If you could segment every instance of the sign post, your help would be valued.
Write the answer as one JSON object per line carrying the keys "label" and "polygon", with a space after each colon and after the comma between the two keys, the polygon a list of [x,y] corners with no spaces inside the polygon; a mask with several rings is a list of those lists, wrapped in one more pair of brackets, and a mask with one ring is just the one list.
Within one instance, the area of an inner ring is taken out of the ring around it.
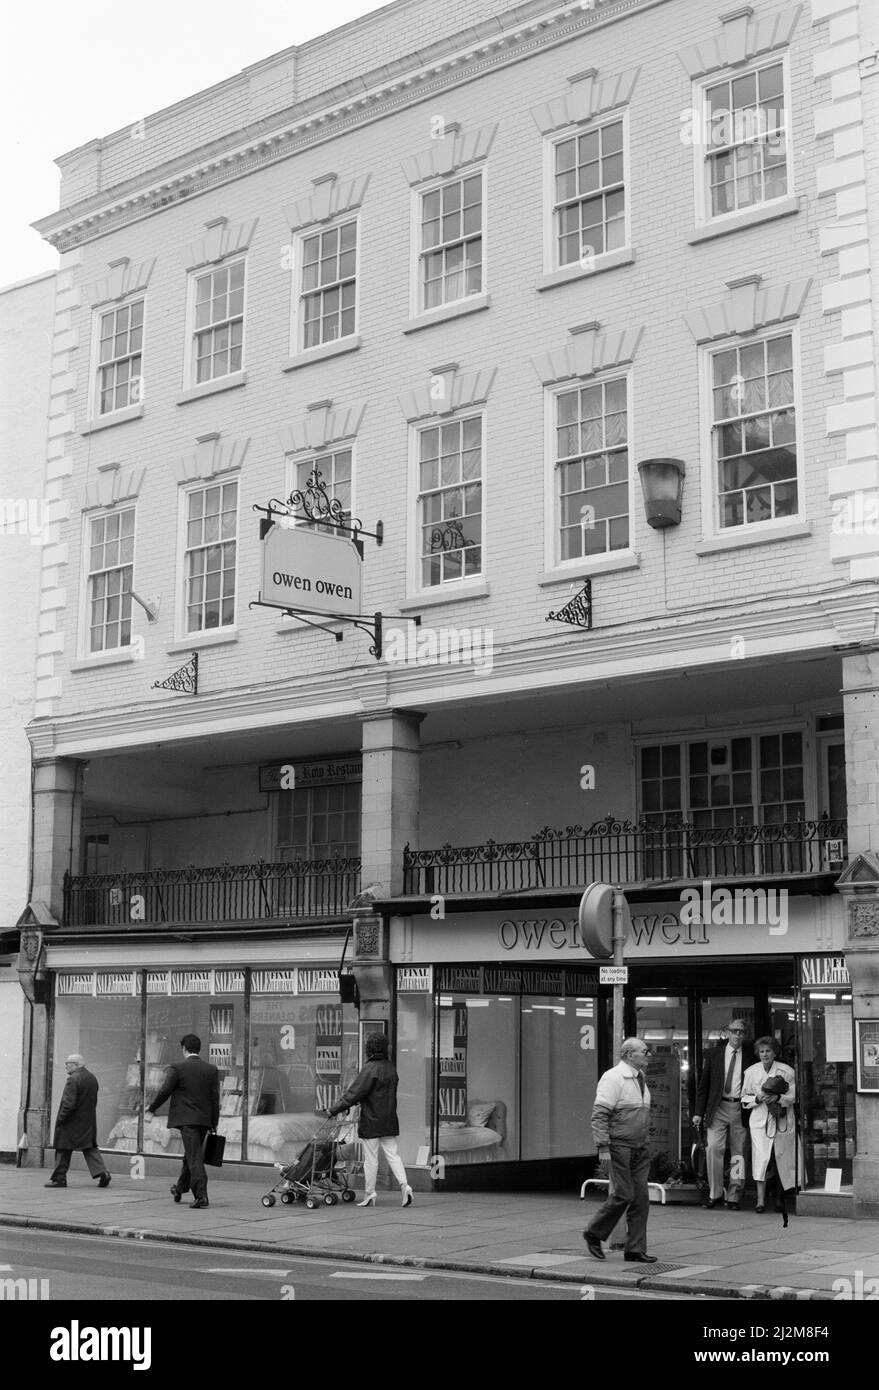
{"label": "sign post", "polygon": [[627,980],[627,968],[623,963],[623,948],[631,926],[631,914],[624,894],[619,887],[594,882],[586,888],[581,900],[579,912],[579,927],[582,943],[594,958],[607,960],[612,957],[613,967],[603,966],[600,970],[600,983],[611,983],[613,987],[613,1058],[618,1061],[623,1037],[624,1018],[623,1003],[623,987]]}

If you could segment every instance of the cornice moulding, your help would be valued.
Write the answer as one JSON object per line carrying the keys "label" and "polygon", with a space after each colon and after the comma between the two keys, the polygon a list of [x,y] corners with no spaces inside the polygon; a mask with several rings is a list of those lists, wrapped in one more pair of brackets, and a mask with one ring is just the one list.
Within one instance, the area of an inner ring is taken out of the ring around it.
{"label": "cornice moulding", "polygon": [[[871,630],[877,588],[868,584],[856,593],[841,591],[797,600],[783,611],[778,608],[724,610],[691,621],[673,619],[661,628],[642,632],[594,629],[591,633],[565,632],[505,646],[495,652],[493,673],[478,675],[468,668],[446,668],[440,681],[432,668],[364,668],[261,690],[246,688],[198,698],[198,705],[183,709],[179,701],[103,710],[32,722],[27,731],[36,759],[78,757],[125,748],[136,750],[162,744],[338,719],[349,720],[402,705],[440,704],[549,688],[655,676],[689,670],[698,675],[730,662],[730,636],[734,633],[761,647],[752,655],[796,662],[806,651],[830,654],[869,620]],[[727,655],[709,655],[724,647]]]}
{"label": "cornice moulding", "polygon": [[[209,144],[34,222],[33,227],[61,253],[267,166],[483,75],[486,71],[504,67],[642,11],[666,4],[670,0],[618,0],[602,8],[585,10],[577,3],[514,20],[526,7],[510,13],[506,30],[494,20],[441,40],[423,50],[369,72],[274,115],[218,137]],[[93,140],[80,148],[85,150],[101,143]]]}

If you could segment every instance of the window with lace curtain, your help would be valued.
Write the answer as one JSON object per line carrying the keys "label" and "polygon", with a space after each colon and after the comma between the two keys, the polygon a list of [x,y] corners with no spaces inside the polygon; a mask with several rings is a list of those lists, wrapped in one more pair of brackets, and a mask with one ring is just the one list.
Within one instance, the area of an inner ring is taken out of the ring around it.
{"label": "window with lace curtain", "polygon": [[709,221],[787,196],[791,191],[790,123],[785,98],[785,62],[777,58],[766,64],[702,86],[704,138],[699,145],[703,159],[703,221]]}
{"label": "window with lace curtain", "polygon": [[562,562],[626,549],[630,544],[629,458],[628,454],[627,379],[622,378],[579,385],[559,391],[553,397],[555,466],[558,515],[558,559]]}
{"label": "window with lace curtain", "polygon": [[712,439],[717,504],[716,523],[721,530],[798,516],[800,504],[797,437],[797,408],[792,333],[783,333],[744,342],[711,353],[711,405]]}

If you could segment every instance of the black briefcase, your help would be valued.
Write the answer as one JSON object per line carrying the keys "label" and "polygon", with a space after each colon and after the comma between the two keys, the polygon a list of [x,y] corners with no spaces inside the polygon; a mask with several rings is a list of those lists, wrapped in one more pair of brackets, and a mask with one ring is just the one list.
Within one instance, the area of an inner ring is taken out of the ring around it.
{"label": "black briefcase", "polygon": [[225,1136],[211,1131],[206,1137],[203,1158],[205,1165],[222,1167],[226,1140]]}

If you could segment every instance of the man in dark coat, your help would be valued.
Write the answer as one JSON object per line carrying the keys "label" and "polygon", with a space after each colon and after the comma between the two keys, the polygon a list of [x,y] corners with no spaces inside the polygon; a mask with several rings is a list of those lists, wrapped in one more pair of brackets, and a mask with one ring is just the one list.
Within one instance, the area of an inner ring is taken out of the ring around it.
{"label": "man in dark coat", "polygon": [[728,1037],[718,1043],[706,1060],[699,1082],[693,1125],[699,1130],[704,1120],[707,1131],[707,1163],[709,1182],[709,1194],[704,1204],[708,1209],[724,1205],[723,1171],[725,1151],[728,1143],[730,1152],[730,1174],[726,1197],[727,1208],[738,1212],[745,1181],[745,1144],[747,1131],[743,1121],[741,1104],[742,1082],[745,1073],[755,1060],[753,1050],[745,1041],[747,1029],[744,1019],[734,1018],[726,1030]]}
{"label": "man in dark coat", "polygon": [[107,1187],[112,1180],[97,1146],[96,1106],[99,1086],[96,1077],[88,1071],[81,1054],[70,1054],[65,1063],[67,1078],[56,1120],[53,1142],[56,1153],[56,1165],[49,1182],[44,1185],[49,1188],[66,1188],[68,1171],[74,1149],[82,1151],[91,1176],[98,1181],[100,1187]]}
{"label": "man in dark coat", "polygon": [[146,1109],[147,1115],[153,1115],[167,1098],[171,1097],[167,1125],[180,1130],[184,1153],[181,1175],[170,1190],[175,1202],[179,1202],[183,1194],[191,1189],[195,1200],[190,1204],[192,1209],[208,1208],[207,1179],[203,1158],[204,1141],[208,1132],[216,1130],[219,1118],[219,1073],[217,1067],[200,1059],[201,1041],[197,1035],[187,1034],[180,1040],[184,1056],[182,1063],[168,1068],[160,1090]]}

